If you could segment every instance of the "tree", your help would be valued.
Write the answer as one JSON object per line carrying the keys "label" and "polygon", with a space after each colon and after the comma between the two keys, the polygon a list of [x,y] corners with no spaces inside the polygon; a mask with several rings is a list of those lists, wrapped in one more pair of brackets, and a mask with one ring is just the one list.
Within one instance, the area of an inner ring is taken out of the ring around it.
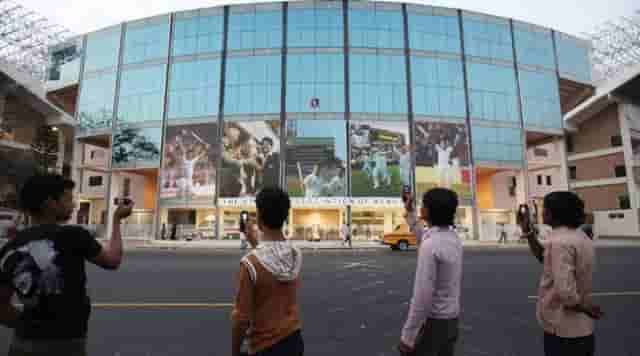
{"label": "tree", "polygon": [[113,156],[114,164],[121,165],[136,161],[147,161],[159,159],[160,151],[157,144],[148,139],[146,136],[142,135],[140,129],[132,128],[124,128],[119,133],[114,136],[113,149]]}

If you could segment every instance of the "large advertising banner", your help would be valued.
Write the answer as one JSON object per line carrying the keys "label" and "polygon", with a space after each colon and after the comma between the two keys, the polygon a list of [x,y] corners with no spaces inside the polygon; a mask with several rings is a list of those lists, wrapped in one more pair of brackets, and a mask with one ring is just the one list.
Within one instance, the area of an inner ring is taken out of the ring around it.
{"label": "large advertising banner", "polygon": [[217,136],[218,127],[217,123],[196,124],[172,126],[167,127],[160,194],[162,200],[174,200],[178,201],[193,200],[209,200],[213,205],[216,191],[216,165],[220,157]]}
{"label": "large advertising banner", "polygon": [[471,202],[471,184],[470,180],[468,134],[465,124],[441,122],[432,122],[416,121],[415,126],[415,131],[416,186],[417,199],[419,203],[423,193],[435,187],[443,187],[456,191],[461,202]]}
{"label": "large advertising banner", "polygon": [[409,143],[409,129],[406,122],[396,122],[360,121],[350,123],[352,183],[352,196],[357,197],[400,197],[403,185],[411,185],[411,163]]}
{"label": "large advertising banner", "polygon": [[286,172],[288,193],[292,197],[316,198],[329,197],[340,197],[346,195],[346,164],[347,160],[346,123],[341,120],[289,120],[287,124]]}
{"label": "large advertising banner", "polygon": [[125,127],[117,131],[114,135],[112,148],[113,168],[157,168],[160,163],[160,153],[162,130],[161,128],[141,128]]}
{"label": "large advertising banner", "polygon": [[227,122],[224,126],[224,134],[222,138],[223,149],[222,156],[222,170],[220,195],[224,198],[238,198],[253,197],[263,187],[279,185],[280,169],[280,122],[275,120],[247,122]]}
{"label": "large advertising banner", "polygon": [[631,139],[632,155],[634,166],[640,166],[640,107],[629,104],[625,104],[623,108],[624,115],[628,125],[630,137]]}

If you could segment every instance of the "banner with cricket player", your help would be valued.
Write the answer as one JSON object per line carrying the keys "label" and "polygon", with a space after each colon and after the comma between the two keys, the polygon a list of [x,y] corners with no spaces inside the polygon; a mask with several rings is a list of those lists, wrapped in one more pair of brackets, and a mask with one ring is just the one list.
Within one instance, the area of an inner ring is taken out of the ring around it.
{"label": "banner with cricket player", "polygon": [[442,187],[454,190],[458,194],[460,203],[471,202],[470,168],[468,137],[466,125],[461,123],[415,121],[414,126],[415,141],[414,145],[416,164],[416,195],[418,203],[423,193],[435,187]]}
{"label": "banner with cricket player", "polygon": [[412,168],[409,145],[409,128],[407,122],[383,121],[357,121],[350,124],[350,137],[352,180],[352,196],[357,197],[400,197],[403,185],[411,185],[411,172]]}
{"label": "banner with cricket player", "polygon": [[220,194],[221,198],[239,198],[254,197],[259,190],[267,186],[278,186],[280,174],[280,122],[276,119],[266,121],[242,122],[228,122],[224,124],[222,143],[223,147],[222,154],[222,165]]}
{"label": "banner with cricket player", "polygon": [[347,153],[346,124],[344,120],[287,120],[286,173],[287,190],[291,197],[317,198],[330,197],[346,197],[346,171]]}
{"label": "banner with cricket player", "polygon": [[163,201],[184,201],[197,200],[215,202],[216,182],[216,166],[220,157],[218,145],[218,123],[213,123],[167,126],[162,169],[160,194]]}

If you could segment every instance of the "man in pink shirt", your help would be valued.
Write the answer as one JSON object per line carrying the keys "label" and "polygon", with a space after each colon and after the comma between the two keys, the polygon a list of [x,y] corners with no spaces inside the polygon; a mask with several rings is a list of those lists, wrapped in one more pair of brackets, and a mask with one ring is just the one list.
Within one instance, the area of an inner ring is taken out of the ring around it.
{"label": "man in pink shirt", "polygon": [[585,221],[584,204],[575,193],[564,191],[549,193],[544,199],[543,219],[545,224],[550,225],[553,229],[544,243],[540,243],[531,222],[528,208],[524,207],[523,212],[518,219],[524,235],[527,239],[533,255],[544,265],[539,287],[537,307],[537,318],[544,331],[544,351],[546,356],[593,356],[595,352],[594,321],[604,316],[599,306],[594,305],[591,297],[594,260],[594,249],[592,241],[578,228]]}
{"label": "man in pink shirt", "polygon": [[463,250],[461,241],[454,229],[454,220],[458,204],[457,194],[449,189],[435,188],[424,194],[420,217],[428,223],[430,229],[418,228],[411,199],[406,199],[407,221],[420,243],[413,295],[408,316],[402,332],[399,350],[402,355],[431,356],[453,356],[458,334],[458,318],[460,310],[460,298]]}

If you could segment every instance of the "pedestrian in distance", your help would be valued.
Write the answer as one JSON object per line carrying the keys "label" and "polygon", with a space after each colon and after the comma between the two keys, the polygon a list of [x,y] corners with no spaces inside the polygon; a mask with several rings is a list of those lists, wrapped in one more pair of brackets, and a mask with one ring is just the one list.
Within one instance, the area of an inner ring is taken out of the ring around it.
{"label": "pedestrian in distance", "polygon": [[501,223],[497,225],[499,228],[499,235],[498,244],[507,244],[507,237],[506,228],[504,223]]}
{"label": "pedestrian in distance", "polygon": [[165,240],[166,236],[166,225],[164,222],[161,227],[161,240]]}
{"label": "pedestrian in distance", "polygon": [[342,226],[341,232],[343,236],[343,245],[348,245],[350,249],[351,247],[352,249],[352,234],[350,226],[350,224],[346,223],[345,222]]}
{"label": "pedestrian in distance", "polygon": [[546,195],[544,199],[543,218],[545,224],[551,226],[552,230],[542,244],[539,240],[536,231],[532,226],[528,207],[524,204],[520,210],[519,223],[525,237],[528,241],[531,252],[539,262],[544,264],[538,291],[537,318],[544,332],[544,352],[546,356],[593,356],[595,351],[594,320],[599,320],[604,315],[600,307],[594,304],[591,295],[595,252],[592,240],[578,228],[585,221],[584,204],[576,194],[566,191],[558,191]]}
{"label": "pedestrian in distance", "polygon": [[427,222],[429,229],[423,229],[416,226],[417,219],[413,219],[411,199],[404,201],[407,212],[407,221],[418,240],[422,241],[419,248],[418,259],[412,298],[407,319],[402,330],[401,339],[398,348],[402,356],[453,356],[458,336],[458,321],[460,306],[463,249],[462,242],[453,227],[458,201],[456,193],[445,188],[435,188],[423,194],[423,204],[420,210],[421,218]]}
{"label": "pedestrian in distance", "polygon": [[[73,196],[74,183],[59,175],[39,175],[27,179],[19,195],[21,208],[30,216],[33,225],[19,232],[14,240],[7,243],[0,251],[0,323],[14,330],[13,339],[9,349],[9,356],[38,356],[50,355],[83,356],[87,354],[86,343],[91,306],[86,286],[85,260],[103,268],[113,270],[118,269],[123,258],[120,222],[131,214],[133,202],[122,198],[113,216],[112,234],[109,241],[104,247],[84,227],[61,225],[70,219],[75,206]],[[14,293],[23,306],[22,310],[17,309],[11,302]]]}
{"label": "pedestrian in distance", "polygon": [[241,356],[241,347],[245,336],[249,338],[249,354],[257,356],[303,356],[304,346],[302,336],[298,297],[302,259],[301,251],[295,247],[286,239],[282,229],[284,223],[287,219],[291,203],[288,194],[279,188],[269,187],[259,192],[256,197],[257,223],[249,222],[246,228],[247,239],[253,248],[240,262],[239,284],[232,313],[232,356]]}

